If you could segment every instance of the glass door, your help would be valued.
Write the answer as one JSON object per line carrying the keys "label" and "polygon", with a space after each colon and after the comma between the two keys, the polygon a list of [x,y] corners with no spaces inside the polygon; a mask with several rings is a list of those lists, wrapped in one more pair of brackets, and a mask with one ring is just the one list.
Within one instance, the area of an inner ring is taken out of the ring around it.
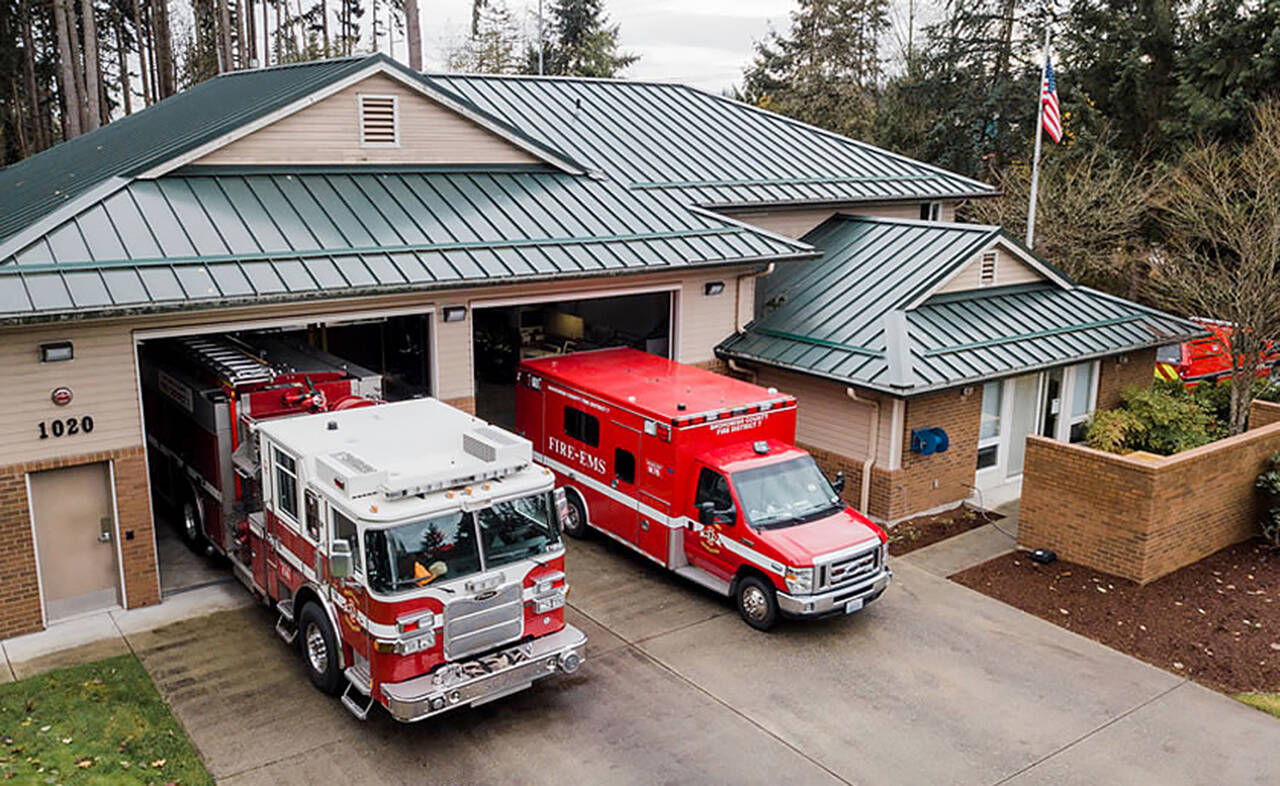
{"label": "glass door", "polygon": [[1012,379],[1012,410],[1008,431],[1009,444],[1006,477],[1012,478],[1022,474],[1025,457],[1026,437],[1035,432],[1038,418],[1041,412],[1040,402],[1041,374],[1032,374]]}

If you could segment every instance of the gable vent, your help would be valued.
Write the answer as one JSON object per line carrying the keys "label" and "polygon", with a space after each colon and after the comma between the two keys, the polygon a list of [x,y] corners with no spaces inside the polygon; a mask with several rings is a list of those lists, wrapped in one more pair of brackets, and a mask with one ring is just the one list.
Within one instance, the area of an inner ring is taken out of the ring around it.
{"label": "gable vent", "polygon": [[987,251],[982,254],[980,262],[979,279],[979,286],[985,287],[994,285],[996,281],[997,252],[993,251]]}
{"label": "gable vent", "polygon": [[359,101],[360,141],[362,147],[399,147],[398,108],[398,97],[394,95],[376,95],[360,94]]}

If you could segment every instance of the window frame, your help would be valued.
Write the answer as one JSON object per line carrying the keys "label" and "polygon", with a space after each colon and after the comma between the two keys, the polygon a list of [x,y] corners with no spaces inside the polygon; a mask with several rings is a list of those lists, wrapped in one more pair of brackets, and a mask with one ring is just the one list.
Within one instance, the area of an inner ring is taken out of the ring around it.
{"label": "window frame", "polygon": [[999,392],[998,411],[996,415],[997,421],[997,430],[993,436],[981,437],[982,423],[981,418],[986,408],[980,406],[979,437],[977,448],[978,453],[993,446],[996,450],[996,462],[984,467],[977,464],[975,472],[983,472],[998,469],[1001,465],[1004,457],[1003,442],[1006,420],[1005,406],[1006,400],[1006,379],[1000,379],[984,383],[980,393],[984,398],[984,404],[987,387],[994,386]]}
{"label": "window frame", "polygon": [[920,220],[925,221],[937,222],[942,220],[942,203],[939,201],[926,202],[920,203]]}
{"label": "window frame", "polygon": [[[330,534],[331,543],[341,540],[348,542],[352,553],[352,571],[354,575],[363,576],[363,555],[365,551],[363,541],[364,534],[356,521],[335,507],[330,506],[329,512]],[[345,537],[340,536],[338,532],[338,522],[339,516],[353,527],[355,544],[351,547],[351,540]]]}
{"label": "window frame", "polygon": [[[564,408],[562,425],[565,436],[589,447],[598,448],[600,444],[600,419],[596,416],[569,404],[565,404]],[[579,429],[571,428],[571,412],[582,427]],[[592,435],[594,430],[594,440],[589,439]]]}
{"label": "window frame", "polygon": [[[1071,444],[1071,431],[1074,426],[1088,421],[1096,411],[1100,371],[1099,361],[1094,360],[1068,366],[1064,374],[1064,387],[1069,395],[1064,395],[1066,414],[1065,418],[1060,415],[1058,440]],[[1083,367],[1090,367],[1090,385],[1085,412],[1076,416],[1072,410],[1075,398],[1076,386],[1080,379],[1079,371]]]}
{"label": "window frame", "polygon": [[[619,446],[614,448],[614,477],[621,483],[629,485],[635,485],[637,477],[637,458],[634,452],[623,447]],[[630,470],[629,475],[624,475],[621,471],[624,462],[621,460],[624,454],[630,465]]]}
{"label": "window frame", "polygon": [[[303,528],[299,519],[299,513],[303,509],[300,503],[301,487],[297,468],[298,462],[297,458],[277,445],[271,443],[272,493],[273,505],[276,516],[300,532]],[[283,473],[289,476],[293,481],[293,512],[285,510],[282,504],[281,487],[279,473]],[[279,461],[280,457],[287,458],[292,465],[292,469],[287,468]]]}

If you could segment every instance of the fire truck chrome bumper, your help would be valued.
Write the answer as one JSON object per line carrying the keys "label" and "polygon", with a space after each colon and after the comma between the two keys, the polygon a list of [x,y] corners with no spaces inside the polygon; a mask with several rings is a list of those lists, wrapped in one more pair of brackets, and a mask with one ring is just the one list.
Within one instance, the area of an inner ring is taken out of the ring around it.
{"label": "fire truck chrome bumper", "polygon": [[436,672],[397,683],[382,684],[381,688],[389,713],[398,720],[408,722],[421,720],[457,707],[482,704],[519,691],[530,686],[535,680],[560,672],[568,673],[576,670],[585,660],[586,635],[568,623],[561,631],[503,650],[496,654],[518,662],[474,677],[460,676],[452,681],[440,673],[454,667],[449,673],[461,675],[472,662],[481,663],[494,656],[484,656],[448,666]]}
{"label": "fire truck chrome bumper", "polygon": [[783,615],[791,617],[814,617],[845,613],[850,603],[855,601],[868,602],[878,597],[892,580],[892,571],[885,567],[866,580],[816,595],[793,595],[777,592],[777,600],[779,609]]}

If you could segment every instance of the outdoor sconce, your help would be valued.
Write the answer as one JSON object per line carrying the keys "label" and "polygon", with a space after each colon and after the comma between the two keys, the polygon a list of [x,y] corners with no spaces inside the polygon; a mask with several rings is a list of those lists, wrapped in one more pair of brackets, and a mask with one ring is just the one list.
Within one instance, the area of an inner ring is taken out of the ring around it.
{"label": "outdoor sconce", "polygon": [[40,345],[40,355],[42,363],[69,361],[73,359],[74,355],[73,345],[71,341],[62,341],[58,342],[46,343]]}
{"label": "outdoor sconce", "polygon": [[713,296],[721,294],[724,291],[725,285],[723,281],[714,281],[708,282],[704,285],[704,294],[707,296]]}
{"label": "outdoor sconce", "polygon": [[465,320],[467,312],[467,306],[448,306],[443,309],[442,314],[443,321],[447,323],[461,322]]}

